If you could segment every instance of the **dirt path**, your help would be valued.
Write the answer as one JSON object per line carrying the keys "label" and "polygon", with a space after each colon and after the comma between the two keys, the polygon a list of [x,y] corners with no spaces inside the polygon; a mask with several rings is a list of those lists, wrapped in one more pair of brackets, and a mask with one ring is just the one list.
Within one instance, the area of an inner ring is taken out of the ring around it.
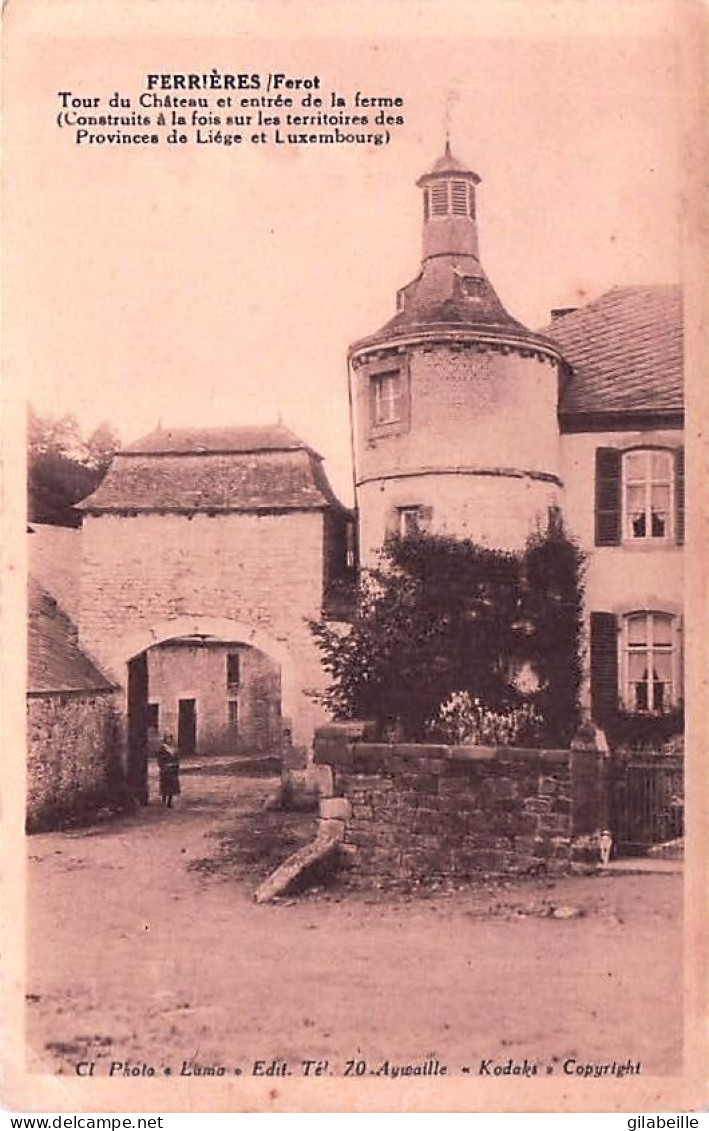
{"label": "dirt path", "polygon": [[[269,906],[256,906],[252,895],[259,878],[308,835],[308,818],[258,817],[258,806],[275,781],[222,774],[185,775],[181,809],[167,813],[157,806],[92,829],[30,837],[28,1031],[30,1068],[73,1074],[78,1060],[95,1060],[102,1074],[111,1060],[144,1062],[179,1072],[183,1061],[251,1068],[255,1060],[281,1058],[299,1066],[303,1058],[327,1057],[339,1072],[348,1059],[415,1061],[437,1055],[453,1073],[491,1057],[500,1062],[575,1057],[584,1062],[640,1060],[646,1073],[677,1072],[681,1054],[681,876],[613,876],[498,886],[419,898],[325,892]],[[540,914],[550,905],[580,907],[584,917],[560,920]],[[272,832],[284,828],[283,848]]]}

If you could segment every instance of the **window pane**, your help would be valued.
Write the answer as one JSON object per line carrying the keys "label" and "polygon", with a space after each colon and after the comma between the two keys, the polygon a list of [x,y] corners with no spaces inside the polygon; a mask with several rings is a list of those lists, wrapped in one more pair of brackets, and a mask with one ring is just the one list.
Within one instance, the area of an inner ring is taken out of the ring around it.
{"label": "window pane", "polygon": [[628,634],[628,643],[631,645],[645,644],[647,640],[647,617],[643,615],[641,616],[632,616],[627,618]]}
{"label": "window pane", "polygon": [[628,453],[625,457],[625,465],[626,479],[629,481],[642,481],[646,479],[647,475],[647,453],[643,452]]}
{"label": "window pane", "polygon": [[649,702],[648,697],[648,686],[646,682],[634,684],[634,709],[640,711],[647,711]]}
{"label": "window pane", "polygon": [[664,537],[668,530],[668,520],[670,504],[670,490],[669,486],[653,486],[651,489],[651,515],[652,537]]}
{"label": "window pane", "polygon": [[405,537],[418,533],[420,529],[419,521],[420,511],[418,507],[409,507],[399,509],[399,520],[400,534]]}
{"label": "window pane", "polygon": [[652,666],[653,674],[653,679],[658,679],[668,683],[671,680],[672,672],[672,656],[670,652],[663,653],[661,652],[655,652],[653,656],[653,662]]}
{"label": "window pane", "polygon": [[634,683],[637,682],[643,682],[647,680],[648,673],[647,666],[647,656],[645,652],[631,652],[628,656],[628,668],[629,680]]}
{"label": "window pane", "polygon": [[238,653],[229,653],[227,656],[227,687],[238,687],[240,682],[240,657]]}
{"label": "window pane", "polygon": [[374,398],[374,423],[384,423],[398,419],[399,383],[399,377],[397,373],[388,373],[375,376],[372,379]]}
{"label": "window pane", "polygon": [[669,482],[671,474],[671,457],[669,452],[652,452],[651,457],[652,477],[654,481],[661,480]]}
{"label": "window pane", "polygon": [[651,516],[651,536],[654,538],[664,538],[667,532],[667,515],[653,509]]}
{"label": "window pane", "polygon": [[656,485],[651,488],[651,500],[653,509],[668,514],[670,502],[670,490],[669,486],[658,486]]}
{"label": "window pane", "polygon": [[664,615],[655,614],[653,618],[653,640],[656,645],[672,645],[672,618]]}
{"label": "window pane", "polygon": [[639,513],[631,513],[629,517],[630,521],[630,532],[632,537],[637,538],[642,538],[646,537],[647,531],[647,521],[645,512]]}
{"label": "window pane", "polygon": [[626,496],[628,512],[632,514],[643,511],[645,506],[645,490],[644,486],[628,486]]}
{"label": "window pane", "polygon": [[652,706],[653,711],[658,712],[664,712],[669,708],[671,696],[669,684],[657,681],[655,681],[652,686],[653,697]]}

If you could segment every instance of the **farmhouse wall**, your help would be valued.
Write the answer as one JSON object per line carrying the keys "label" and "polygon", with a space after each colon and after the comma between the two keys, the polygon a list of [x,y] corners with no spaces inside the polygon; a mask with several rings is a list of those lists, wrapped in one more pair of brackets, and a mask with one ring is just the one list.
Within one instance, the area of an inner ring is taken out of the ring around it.
{"label": "farmhouse wall", "polygon": [[29,829],[54,825],[67,816],[77,816],[88,807],[110,800],[118,772],[116,734],[116,703],[113,693],[83,693],[29,695],[27,705],[27,824]]}
{"label": "farmhouse wall", "polygon": [[[188,644],[183,642],[152,647],[148,652],[149,702],[158,706],[158,730],[178,736],[179,699],[194,699],[196,704],[196,747],[199,754],[223,752],[236,753],[276,752],[281,748],[281,691],[278,665],[258,649],[231,644]],[[227,683],[227,655],[239,655],[239,680],[237,686],[229,687]],[[236,726],[230,713],[230,703],[236,704]]]}

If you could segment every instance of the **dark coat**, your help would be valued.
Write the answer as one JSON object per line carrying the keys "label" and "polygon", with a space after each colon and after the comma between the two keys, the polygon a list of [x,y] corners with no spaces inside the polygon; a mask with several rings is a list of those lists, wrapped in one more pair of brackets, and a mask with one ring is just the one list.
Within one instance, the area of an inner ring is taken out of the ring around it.
{"label": "dark coat", "polygon": [[160,788],[161,796],[165,797],[180,793],[179,768],[179,759],[176,751],[164,742],[160,746],[157,756],[159,771]]}

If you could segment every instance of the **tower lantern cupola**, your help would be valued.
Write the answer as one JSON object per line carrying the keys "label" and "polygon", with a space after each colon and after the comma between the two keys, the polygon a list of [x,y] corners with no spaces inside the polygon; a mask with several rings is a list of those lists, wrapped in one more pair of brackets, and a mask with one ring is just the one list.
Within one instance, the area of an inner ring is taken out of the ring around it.
{"label": "tower lantern cupola", "polygon": [[467,168],[453,156],[447,139],[444,154],[434,165],[431,171],[420,177],[416,184],[423,190],[423,260],[444,255],[479,257],[475,201],[475,188],[480,182],[479,176]]}

